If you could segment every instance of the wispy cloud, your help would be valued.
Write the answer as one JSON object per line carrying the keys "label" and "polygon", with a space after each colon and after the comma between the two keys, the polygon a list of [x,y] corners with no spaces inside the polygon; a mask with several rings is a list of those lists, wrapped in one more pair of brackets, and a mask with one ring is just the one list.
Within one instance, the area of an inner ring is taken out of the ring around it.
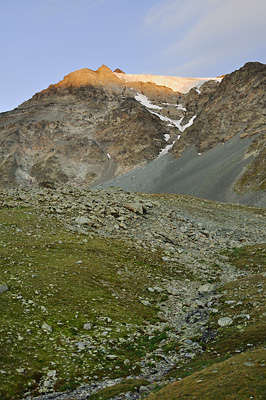
{"label": "wispy cloud", "polygon": [[265,43],[266,29],[265,19],[266,11],[266,0],[219,0],[206,0],[202,1],[194,0],[167,0],[158,3],[148,11],[144,19],[143,27],[147,35],[159,36],[163,34],[167,44],[161,52],[161,57],[171,64],[176,60],[176,66],[175,73],[184,75],[194,74],[196,69],[202,71],[208,62],[216,63],[222,65],[224,58],[235,60],[246,60],[259,54],[266,61]]}
{"label": "wispy cloud", "polygon": [[186,28],[187,24],[196,23],[196,21],[201,19],[208,10],[210,10],[219,4],[223,0],[206,0],[203,2],[196,0],[168,0],[166,1],[161,1],[154,6],[149,9],[144,19],[144,26],[152,32],[156,31],[161,33],[165,33],[182,29]]}

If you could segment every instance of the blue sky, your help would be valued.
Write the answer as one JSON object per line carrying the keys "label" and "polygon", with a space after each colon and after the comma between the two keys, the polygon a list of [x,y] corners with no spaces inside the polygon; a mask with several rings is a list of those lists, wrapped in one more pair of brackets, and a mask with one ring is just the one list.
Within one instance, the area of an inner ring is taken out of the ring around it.
{"label": "blue sky", "polygon": [[198,77],[212,77],[227,73],[239,68],[247,61],[259,61],[266,64],[266,0],[116,0],[0,0],[0,39],[1,51],[0,74],[0,112],[12,109],[31,97],[35,93],[62,79],[66,75],[75,70],[86,67],[95,70],[104,63],[112,69],[119,67],[127,73]]}

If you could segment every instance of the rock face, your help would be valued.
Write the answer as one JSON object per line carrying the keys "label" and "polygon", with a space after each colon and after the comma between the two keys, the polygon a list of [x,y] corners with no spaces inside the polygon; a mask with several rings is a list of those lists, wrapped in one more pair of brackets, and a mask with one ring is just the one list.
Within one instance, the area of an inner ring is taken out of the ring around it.
{"label": "rock face", "polygon": [[[198,94],[198,99],[195,98],[195,90],[191,89],[187,96],[188,102],[188,106],[197,116],[192,126],[188,128],[180,141],[176,142],[173,148],[173,153],[177,155],[181,154],[183,150],[192,144],[197,148],[200,153],[204,152],[220,144],[228,141],[238,134],[243,138],[256,136],[256,140],[246,152],[247,157],[251,155],[255,157],[244,173],[244,174],[236,184],[236,188],[240,191],[253,190],[265,190],[266,186],[265,180],[266,176],[265,160],[266,128],[266,65],[259,63],[246,63],[243,67],[236,71],[225,76],[221,83],[213,88],[206,97],[205,92]],[[206,84],[210,88],[210,84],[214,86],[215,82],[209,82]]]}
{"label": "rock face", "polygon": [[158,155],[165,142],[165,134],[169,134],[171,129],[163,124],[158,118],[150,113],[134,99],[135,92],[128,94],[124,85],[109,68],[103,66],[95,72],[88,69],[84,69],[70,74],[60,82],[37,94],[14,110],[0,115],[0,181],[2,186],[14,186],[30,184],[62,183],[72,185],[88,186],[99,179],[106,180],[117,174],[134,168],[144,164],[153,159]]}

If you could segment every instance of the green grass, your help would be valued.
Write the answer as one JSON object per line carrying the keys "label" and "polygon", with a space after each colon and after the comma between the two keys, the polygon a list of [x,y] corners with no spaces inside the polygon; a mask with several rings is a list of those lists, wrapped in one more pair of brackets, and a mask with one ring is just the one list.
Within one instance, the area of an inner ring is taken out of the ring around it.
{"label": "green grass", "polygon": [[265,272],[266,262],[266,245],[264,244],[253,246],[245,246],[240,248],[236,248],[226,252],[226,254],[229,258],[229,262],[239,269],[251,273]]}
{"label": "green grass", "polygon": [[243,400],[252,398],[255,399],[265,399],[266,379],[266,370],[265,366],[266,350],[262,348],[239,355],[211,366],[198,372],[192,374],[177,382],[170,384],[158,392],[151,395],[147,400],[173,400],[181,398],[185,398],[201,400]]}
{"label": "green grass", "polygon": [[[160,251],[152,253],[147,250],[136,250],[133,243],[95,237],[91,238],[80,234],[69,232],[52,216],[47,217],[32,209],[2,208],[0,212],[0,266],[0,284],[7,284],[10,290],[0,295],[1,308],[0,321],[0,343],[1,399],[20,399],[26,391],[37,394],[49,371],[56,371],[53,388],[57,390],[65,390],[96,379],[121,377],[138,372],[137,363],[145,353],[145,346],[150,345],[154,350],[163,338],[160,332],[151,343],[146,338],[143,326],[148,323],[155,323],[159,320],[157,314],[161,294],[151,293],[147,290],[148,286],[160,284],[162,278],[176,275],[173,266],[168,268],[162,260]],[[44,322],[53,329],[50,333],[41,329]],[[82,328],[86,322],[94,325],[89,332]],[[146,306],[141,303],[143,299],[148,300],[150,305]],[[115,359],[108,358],[108,354],[117,355]],[[78,347],[80,342],[85,344],[83,349]]]}

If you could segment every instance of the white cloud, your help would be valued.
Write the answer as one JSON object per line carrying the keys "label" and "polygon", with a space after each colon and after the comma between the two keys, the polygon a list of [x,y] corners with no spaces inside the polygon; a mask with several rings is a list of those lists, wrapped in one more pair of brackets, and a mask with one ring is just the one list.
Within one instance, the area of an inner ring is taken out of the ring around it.
{"label": "white cloud", "polygon": [[219,0],[206,0],[202,1],[196,0],[168,0],[160,2],[149,10],[144,20],[143,26],[147,35],[164,36],[165,49],[161,49],[161,58],[165,59],[171,66],[176,60],[176,67],[175,74],[189,75],[197,70],[204,69],[204,65],[211,62],[218,65],[225,59],[252,61],[251,57],[261,55],[261,61],[266,60],[265,44],[266,28],[265,18],[266,14],[266,0]]}

